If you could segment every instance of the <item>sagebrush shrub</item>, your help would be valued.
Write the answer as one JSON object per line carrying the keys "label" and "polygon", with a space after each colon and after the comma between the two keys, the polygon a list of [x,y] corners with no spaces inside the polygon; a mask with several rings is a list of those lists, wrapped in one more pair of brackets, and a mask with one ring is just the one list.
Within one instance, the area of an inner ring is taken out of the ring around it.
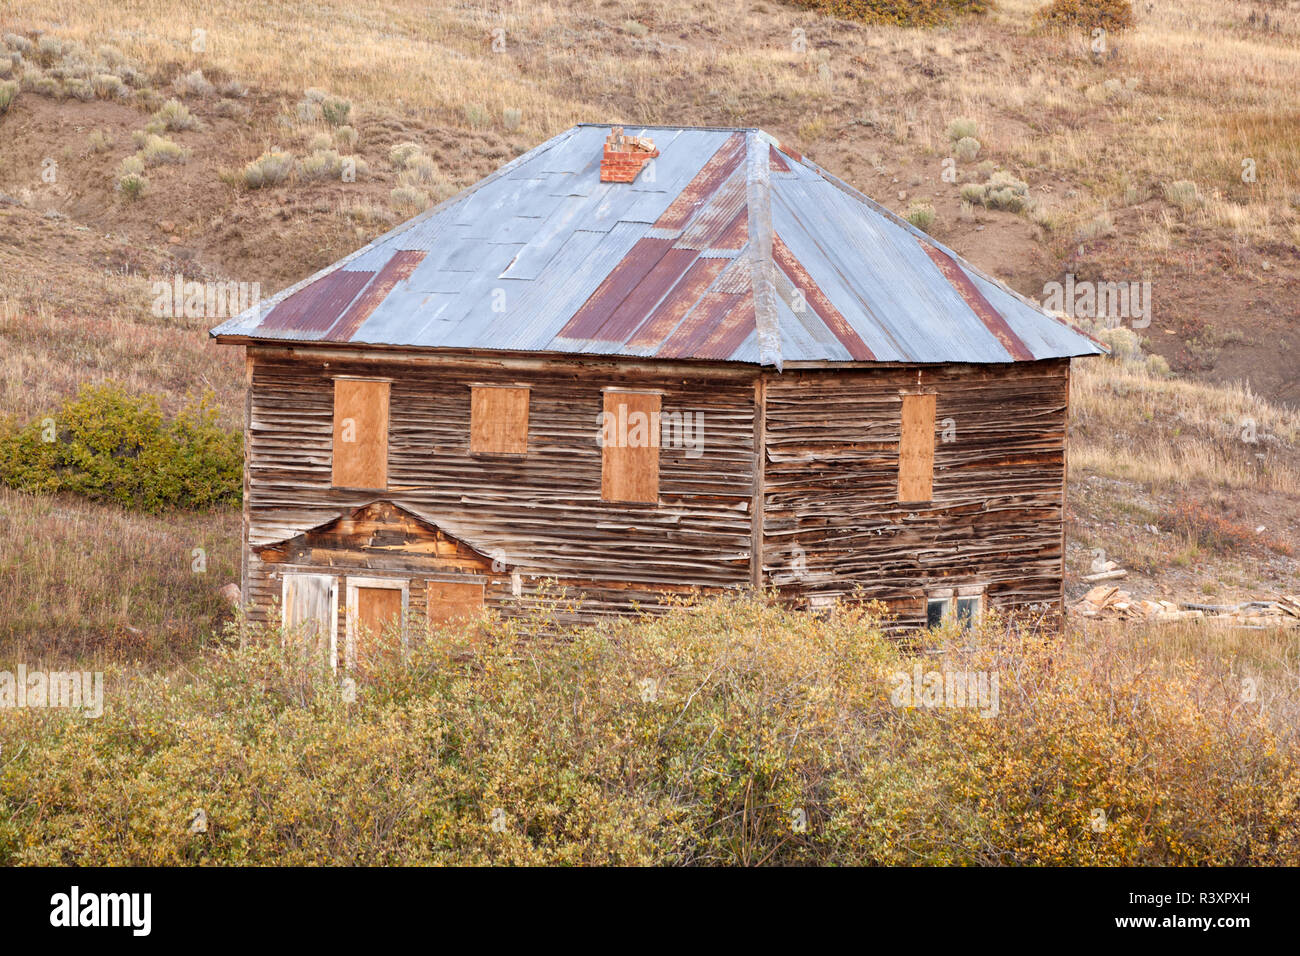
{"label": "sagebrush shrub", "polygon": [[184,162],[188,158],[189,152],[178,144],[164,137],[150,133],[145,136],[140,147],[140,155],[149,166]]}
{"label": "sagebrush shrub", "polygon": [[168,99],[153,115],[153,119],[162,126],[164,130],[176,131],[196,129],[201,125],[199,119],[193,115],[185,104],[175,99]]}
{"label": "sagebrush shrub", "polygon": [[963,136],[955,143],[953,148],[956,158],[964,162],[969,162],[975,159],[981,148],[981,144],[978,140],[971,136]]}
{"label": "sagebrush shrub", "polygon": [[214,87],[204,76],[201,70],[197,70],[178,76],[173,83],[173,89],[181,95],[210,96],[214,91]]}
{"label": "sagebrush shrub", "polygon": [[925,202],[914,202],[908,209],[906,215],[907,221],[921,230],[928,231],[933,225],[937,214],[932,204]]}
{"label": "sagebrush shrub", "polygon": [[402,142],[391,147],[389,153],[389,160],[396,169],[403,170],[418,157],[423,154],[423,147],[413,142]]}
{"label": "sagebrush shrub", "polygon": [[354,149],[358,141],[358,134],[355,128],[349,125],[343,125],[334,130],[334,142],[337,147],[341,149],[348,150]]}
{"label": "sagebrush shrub", "polygon": [[101,73],[94,76],[92,80],[92,87],[98,97],[105,99],[123,96],[128,92],[127,87],[116,74],[108,73]]}
{"label": "sagebrush shrub", "polygon": [[974,138],[978,132],[978,124],[974,119],[966,118],[957,118],[950,122],[947,128],[947,136],[955,143],[965,138]]}
{"label": "sagebrush shrub", "polygon": [[346,99],[338,97],[328,97],[320,105],[323,118],[328,125],[335,127],[344,126],[348,121],[351,113],[352,103]]}
{"label": "sagebrush shrub", "polygon": [[288,152],[272,150],[265,153],[245,166],[242,171],[241,180],[246,188],[255,189],[280,183],[288,177],[294,168],[294,157]]}

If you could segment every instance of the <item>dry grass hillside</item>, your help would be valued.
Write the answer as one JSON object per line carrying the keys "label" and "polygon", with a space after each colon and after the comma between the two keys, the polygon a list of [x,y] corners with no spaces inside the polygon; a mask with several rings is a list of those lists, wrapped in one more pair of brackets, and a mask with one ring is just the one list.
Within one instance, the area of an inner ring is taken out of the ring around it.
{"label": "dry grass hillside", "polygon": [[[1173,378],[1143,359],[1078,363],[1072,402],[1069,593],[1076,596],[1098,549],[1131,570],[1125,586],[1142,593],[1221,601],[1299,590],[1292,543],[1300,539],[1295,353],[1300,282],[1300,117],[1293,92],[1300,69],[1300,3],[1267,3],[1267,26],[1251,5],[1215,0],[1137,5],[1137,25],[1094,50],[1082,31],[1044,29],[1033,21],[1036,1],[1003,0],[990,15],[927,31],[844,22],[771,0],[713,4],[627,2],[425,6],[401,3],[192,6],[163,0],[77,5],[31,0],[0,5],[13,97],[0,121],[0,412],[22,422],[42,415],[87,382],[117,382],[175,407],[211,390],[224,428],[239,424],[242,358],[206,341],[210,318],[157,317],[151,309],[153,282],[174,277],[260,282],[264,295],[297,280],[576,121],[760,125],[900,213],[931,207],[933,234],[1031,297],[1069,271],[1082,279],[1152,282],[1152,320],[1144,346],[1167,359]],[[79,653],[96,646],[195,646],[222,612],[213,589],[234,574],[238,517],[223,513],[149,517],[65,496],[53,501],[4,490],[0,642],[38,638]],[[980,201],[995,178],[1025,187],[1007,209]],[[189,554],[199,546],[208,554],[205,576],[196,581]]]}

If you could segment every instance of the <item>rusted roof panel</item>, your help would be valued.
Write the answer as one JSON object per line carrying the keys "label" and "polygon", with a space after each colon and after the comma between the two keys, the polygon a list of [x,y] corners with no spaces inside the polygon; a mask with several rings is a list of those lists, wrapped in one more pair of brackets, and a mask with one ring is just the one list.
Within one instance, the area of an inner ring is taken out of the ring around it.
{"label": "rusted roof panel", "polygon": [[630,350],[655,350],[677,326],[695,304],[704,294],[731,260],[720,258],[702,258],[696,260],[682,278],[633,332],[627,343]]}
{"label": "rusted roof panel", "polygon": [[[701,298],[686,318],[660,347],[655,354],[662,358],[683,358],[698,357],[698,351],[710,337],[734,312],[738,313],[744,307],[746,298],[743,294],[711,291]],[[752,322],[752,300],[750,300],[750,316]]]}
{"label": "rusted roof panel", "polygon": [[374,272],[341,270],[299,290],[275,305],[260,325],[263,331],[294,331],[302,333],[325,333],[334,323],[341,313],[374,276]]}
{"label": "rusted roof panel", "polygon": [[400,250],[396,252],[329,331],[324,338],[333,341],[350,341],[362,324],[401,282],[409,279],[416,266],[424,259],[425,252],[417,250]]}
{"label": "rusted roof panel", "polygon": [[217,338],[293,340],[440,348],[620,355],[775,364],[861,362],[1004,362],[1099,353],[1100,346],[971,266],[921,232],[757,129],[674,128],[627,129],[628,134],[651,138],[659,152],[632,183],[600,183],[598,170],[609,126],[574,127],[501,168],[472,188],[402,225],[330,267],[213,330]]}

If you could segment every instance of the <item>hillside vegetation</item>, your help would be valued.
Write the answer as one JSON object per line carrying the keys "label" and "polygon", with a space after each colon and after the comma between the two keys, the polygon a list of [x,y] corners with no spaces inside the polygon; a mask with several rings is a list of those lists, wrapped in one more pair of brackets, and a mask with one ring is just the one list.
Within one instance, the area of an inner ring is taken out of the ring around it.
{"label": "hillside vegetation", "polygon": [[[1290,673],[1263,653],[1244,663],[1261,688],[1255,702],[1242,704],[1242,673],[1205,646],[1200,660],[1170,652],[1164,635],[1100,633],[1089,644],[1051,642],[988,622],[973,653],[941,633],[928,651],[910,654],[882,635],[864,610],[842,610],[824,619],[752,602],[719,601],[680,609],[666,618],[577,631],[558,644],[537,637],[527,622],[464,635],[441,634],[404,662],[379,663],[361,679],[350,704],[332,677],[312,673],[267,634],[211,652],[190,668],[147,674],[115,669],[101,720],[27,710],[0,725],[0,864],[330,863],[335,864],[1260,864],[1300,862],[1300,786]],[[938,668],[999,674],[983,708],[933,706],[898,694]]]}

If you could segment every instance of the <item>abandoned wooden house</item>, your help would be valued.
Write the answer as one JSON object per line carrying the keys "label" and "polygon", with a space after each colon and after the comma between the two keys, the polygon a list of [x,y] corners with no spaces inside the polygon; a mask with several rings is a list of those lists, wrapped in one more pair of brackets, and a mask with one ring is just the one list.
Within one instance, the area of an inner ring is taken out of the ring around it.
{"label": "abandoned wooden house", "polygon": [[248,378],[242,592],[252,620],[315,621],[334,661],[355,660],[360,637],[387,620],[447,621],[490,608],[516,614],[553,586],[584,596],[579,615],[588,619],[655,605],[665,594],[763,587],[813,608],[837,598],[883,600],[907,627],[977,613],[986,605],[1059,609],[1062,599],[1066,419],[1070,359],[1104,349],[759,129],[652,128],[633,138],[607,126],[582,125],[543,143],[472,187],[212,331],[220,342],[246,345]]}

